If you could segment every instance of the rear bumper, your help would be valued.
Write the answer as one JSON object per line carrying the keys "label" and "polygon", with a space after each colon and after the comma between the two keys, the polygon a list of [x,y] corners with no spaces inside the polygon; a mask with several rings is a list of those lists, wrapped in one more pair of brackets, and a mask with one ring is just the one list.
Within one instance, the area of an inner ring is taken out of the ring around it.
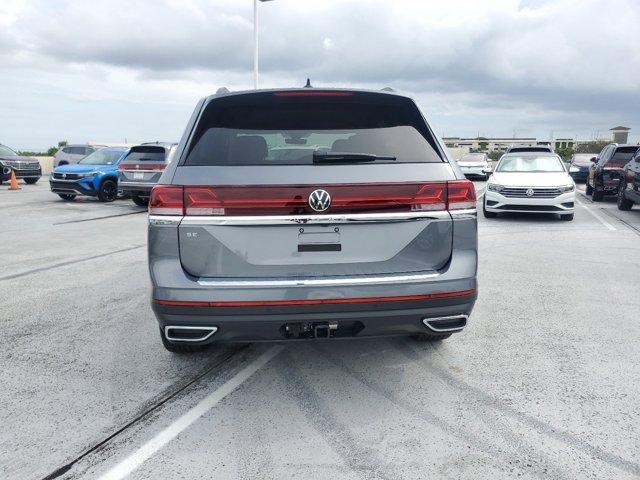
{"label": "rear bumper", "polygon": [[141,182],[127,181],[119,180],[118,185],[119,189],[128,194],[132,195],[136,195],[145,197],[150,195],[152,189],[155,185],[155,183],[145,183]]}
{"label": "rear bumper", "polygon": [[470,167],[460,166],[460,168],[462,172],[465,176],[473,177],[480,176],[485,177],[486,175],[483,171],[484,167],[479,166],[477,167]]}
{"label": "rear bumper", "polygon": [[[162,329],[168,326],[217,327],[215,333],[203,341],[189,341],[190,344],[205,344],[213,342],[243,342],[300,340],[314,338],[313,326],[331,323],[336,327],[329,336],[331,339],[350,338],[361,338],[428,333],[435,333],[422,320],[456,316],[468,316],[471,312],[477,296],[474,292],[465,296],[450,298],[420,301],[394,302],[372,302],[365,305],[335,305],[244,308],[239,307],[203,308],[165,306],[152,303],[154,312]],[[308,329],[308,334],[292,335],[290,328],[293,324]]]}
{"label": "rear bumper", "polygon": [[[284,325],[290,323],[337,322],[341,337],[365,337],[427,333],[431,332],[422,322],[423,318],[469,315],[475,302],[477,285],[477,237],[476,212],[461,212],[454,214],[452,251],[449,261],[441,269],[404,275],[355,275],[347,277],[278,278],[271,281],[267,278],[248,279],[200,278],[189,275],[183,268],[179,256],[178,227],[171,220],[154,222],[149,225],[148,249],[152,294],[154,312],[161,326],[194,326],[217,327],[218,331],[206,341],[257,341],[280,340],[287,338],[282,331]],[[449,292],[468,292],[463,295],[444,297]]]}
{"label": "rear bumper", "polygon": [[498,213],[504,212],[527,213],[573,213],[575,205],[575,191],[564,193],[553,198],[512,197],[506,197],[497,192],[487,190],[485,194],[485,207],[487,211]]}

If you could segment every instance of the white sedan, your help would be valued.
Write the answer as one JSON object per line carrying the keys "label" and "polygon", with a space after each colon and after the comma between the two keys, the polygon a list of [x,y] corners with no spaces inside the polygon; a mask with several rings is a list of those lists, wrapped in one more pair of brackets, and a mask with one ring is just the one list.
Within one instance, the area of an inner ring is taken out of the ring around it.
{"label": "white sedan", "polygon": [[523,213],[540,213],[559,214],[562,220],[572,220],[574,216],[575,192],[575,184],[573,180],[568,174],[564,165],[559,156],[550,153],[536,152],[526,153],[522,152],[503,155],[488,181],[483,206],[483,213],[486,218],[496,217],[498,213],[510,212]]}

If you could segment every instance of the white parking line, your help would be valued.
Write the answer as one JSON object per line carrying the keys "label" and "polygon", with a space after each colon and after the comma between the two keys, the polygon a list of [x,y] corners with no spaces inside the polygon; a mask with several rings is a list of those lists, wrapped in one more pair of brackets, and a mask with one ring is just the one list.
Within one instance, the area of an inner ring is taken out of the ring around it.
{"label": "white parking line", "polygon": [[576,196],[576,202],[581,206],[602,224],[608,229],[612,231],[616,231],[617,229],[611,224],[594,211],[581,202],[579,202]]}
{"label": "white parking line", "polygon": [[99,478],[99,480],[119,480],[126,477],[161,449],[173,439],[235,390],[268,362],[281,352],[282,346],[274,346],[264,353],[216,390],[210,394],[194,407],[157,434],[138,449]]}

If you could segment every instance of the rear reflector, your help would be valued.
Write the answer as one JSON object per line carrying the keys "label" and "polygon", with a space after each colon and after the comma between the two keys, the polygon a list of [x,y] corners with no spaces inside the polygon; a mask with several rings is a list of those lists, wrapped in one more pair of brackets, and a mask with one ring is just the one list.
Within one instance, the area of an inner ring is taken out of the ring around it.
{"label": "rear reflector", "polygon": [[278,300],[252,301],[184,301],[154,299],[153,302],[158,305],[165,306],[206,308],[211,307],[258,307],[281,306],[304,305],[341,304],[375,303],[386,302],[431,300],[447,298],[472,296],[476,294],[476,289],[438,293],[420,295],[400,296],[374,297],[338,298],[316,299]]}
{"label": "rear reflector", "polygon": [[338,214],[381,213],[457,210],[475,208],[476,198],[474,184],[466,179],[446,182],[363,184],[338,184],[322,186],[331,196],[330,206],[324,211],[314,211],[309,204],[310,194],[319,187],[306,185],[255,185],[251,186],[239,185],[211,186],[155,186],[151,194],[149,213],[160,215],[217,216],[244,216]]}
{"label": "rear reflector", "polygon": [[182,186],[164,185],[157,185],[152,188],[149,203],[149,213],[156,215],[184,215],[184,202],[183,198],[184,194]]}

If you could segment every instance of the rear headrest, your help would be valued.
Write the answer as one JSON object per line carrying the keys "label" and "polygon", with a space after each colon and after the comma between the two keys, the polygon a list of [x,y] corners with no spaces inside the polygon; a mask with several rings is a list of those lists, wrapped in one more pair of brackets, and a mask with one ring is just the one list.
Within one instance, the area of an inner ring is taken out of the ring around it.
{"label": "rear headrest", "polygon": [[262,136],[253,135],[251,136],[236,136],[231,143],[229,151],[229,156],[232,164],[236,163],[236,162],[244,164],[262,164],[268,153],[266,141]]}

